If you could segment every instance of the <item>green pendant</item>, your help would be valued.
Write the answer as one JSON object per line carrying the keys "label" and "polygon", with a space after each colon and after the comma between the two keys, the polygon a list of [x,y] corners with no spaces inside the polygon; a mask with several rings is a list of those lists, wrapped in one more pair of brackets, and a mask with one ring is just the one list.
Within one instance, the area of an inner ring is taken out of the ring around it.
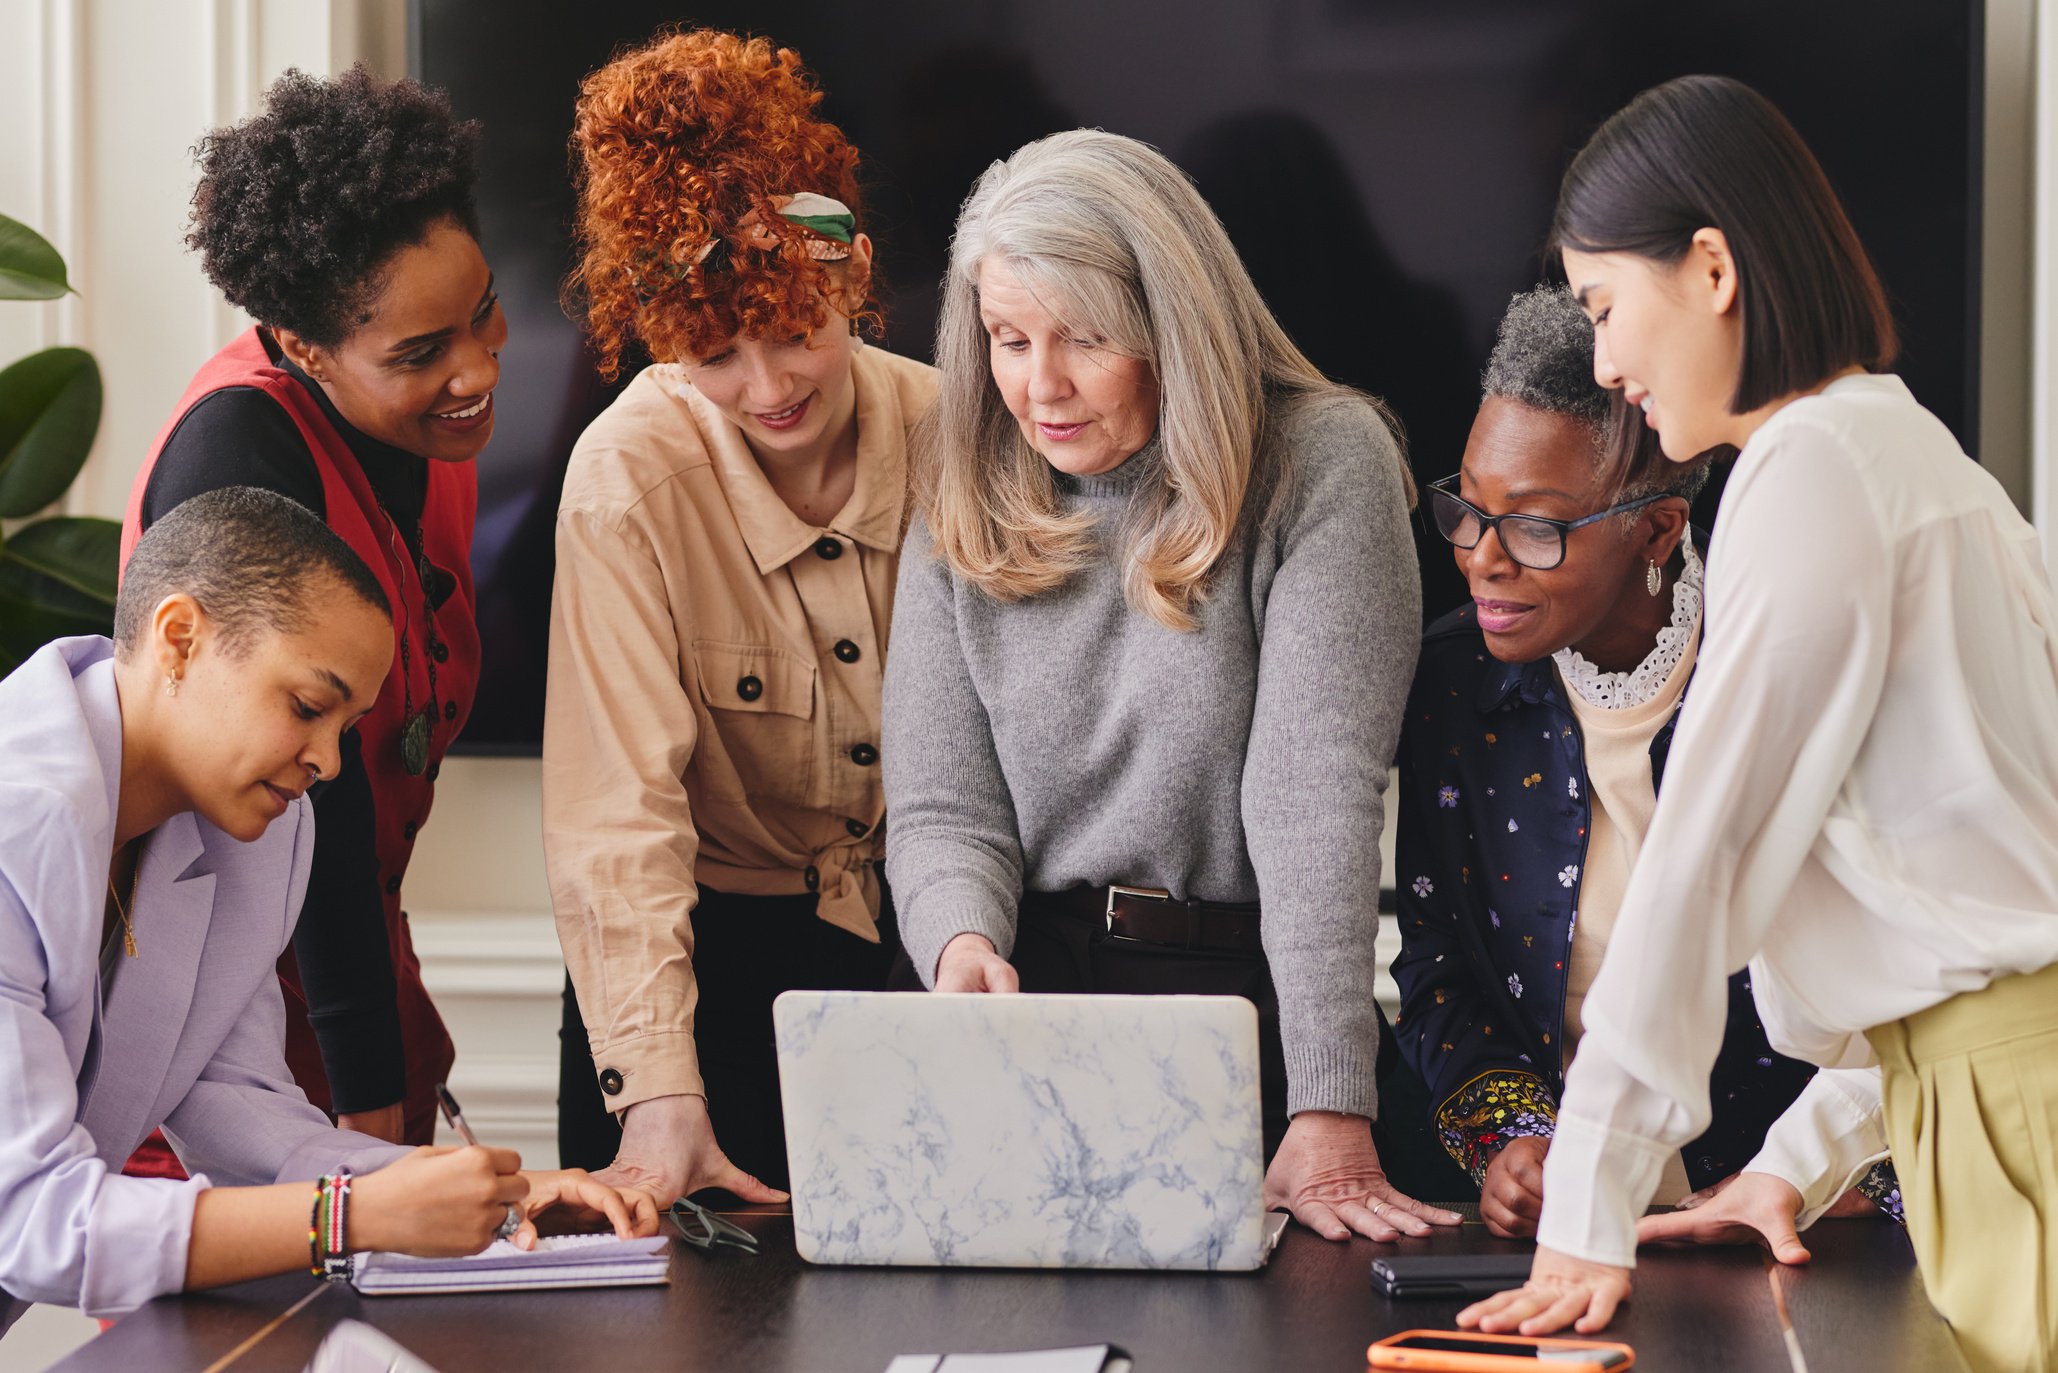
{"label": "green pendant", "polygon": [[424,709],[406,720],[401,739],[402,760],[408,774],[419,776],[425,772],[428,765],[432,724],[429,710]]}

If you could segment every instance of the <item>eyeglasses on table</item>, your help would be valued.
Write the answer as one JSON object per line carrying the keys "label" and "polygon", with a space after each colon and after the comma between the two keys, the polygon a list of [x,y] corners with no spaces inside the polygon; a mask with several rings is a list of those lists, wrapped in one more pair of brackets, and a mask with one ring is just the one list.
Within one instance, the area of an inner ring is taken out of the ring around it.
{"label": "eyeglasses on table", "polygon": [[668,1213],[672,1223],[686,1242],[704,1251],[712,1252],[724,1246],[736,1248],[753,1255],[759,1254],[759,1241],[752,1233],[682,1196],[672,1204]]}

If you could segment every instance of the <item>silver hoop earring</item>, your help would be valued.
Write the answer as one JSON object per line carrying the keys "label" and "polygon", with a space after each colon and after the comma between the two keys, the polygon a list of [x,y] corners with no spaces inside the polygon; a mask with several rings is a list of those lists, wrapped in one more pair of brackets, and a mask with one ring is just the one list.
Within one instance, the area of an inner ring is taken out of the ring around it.
{"label": "silver hoop earring", "polygon": [[1654,597],[1659,595],[1663,586],[1663,578],[1659,565],[1654,561],[1648,563],[1646,582],[1646,586],[1650,595]]}

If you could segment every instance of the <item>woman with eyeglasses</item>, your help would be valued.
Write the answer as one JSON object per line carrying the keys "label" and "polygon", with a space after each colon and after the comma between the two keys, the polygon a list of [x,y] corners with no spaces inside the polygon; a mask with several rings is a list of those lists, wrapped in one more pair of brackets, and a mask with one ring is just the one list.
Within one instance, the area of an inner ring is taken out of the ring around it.
{"label": "woman with eyeglasses", "polygon": [[[1999,487],[1890,371],[1896,340],[1882,287],[1819,165],[1776,108],[1740,82],[1692,76],[1650,90],[1602,126],[1565,175],[1553,231],[1573,291],[1596,326],[1595,377],[1643,409],[1668,458],[1683,462],[1721,444],[1738,448],[1707,576],[1708,617],[1689,708],[1670,748],[1665,787],[1583,1014],[1584,1034],[1558,1110],[1530,1283],[1462,1311],[1459,1322],[1494,1330],[1601,1329],[1628,1293],[1637,1239],[1760,1239],[1785,1263],[1808,1258],[1798,1234],[1892,1146],[1917,1265],[1975,1369],[2050,1369],[2058,1339],[2058,1094],[2058,613],[2036,535]],[[1768,1038],[1783,1051],[1823,1066],[1736,1182],[1704,1207],[1637,1222],[1672,1152],[1706,1128],[1728,974],[1746,967]]]}
{"label": "woman with eyeglasses", "polygon": [[[1670,464],[1634,412],[1611,404],[1592,374],[1593,327],[1563,287],[1542,286],[1514,298],[1502,321],[1460,473],[1431,487],[1432,513],[1474,598],[1428,630],[1403,731],[1397,816],[1401,1013],[1395,1027],[1402,1052],[1430,1088],[1438,1139],[1481,1188],[1481,1217],[1498,1236],[1532,1237],[1543,1199],[1542,1174],[1564,1081],[1583,1029],[1582,1012],[1648,825],[1700,642],[1703,570],[1688,524],[1688,503],[1707,477],[1707,463]],[[1727,1021],[1710,1084],[1715,1116],[1703,1134],[1666,1158],[1655,1201],[1678,1206],[1734,1175],[1759,1149],[1768,1126],[1795,1098],[1815,1070],[1772,1050],[1752,1005],[1747,975],[1730,977]],[[1893,1198],[1890,1172],[1868,1184],[1887,1203]],[[1856,1215],[1873,1209],[1862,1193],[1838,1204]]]}

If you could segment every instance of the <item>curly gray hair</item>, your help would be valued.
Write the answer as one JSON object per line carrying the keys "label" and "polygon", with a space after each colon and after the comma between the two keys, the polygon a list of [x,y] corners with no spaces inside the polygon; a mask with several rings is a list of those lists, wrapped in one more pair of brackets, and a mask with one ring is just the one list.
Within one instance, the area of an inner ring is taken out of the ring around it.
{"label": "curly gray hair", "polygon": [[1620,500],[1661,492],[1692,500],[1708,479],[1708,463],[1677,464],[1665,459],[1638,415],[1595,381],[1593,369],[1594,328],[1566,288],[1542,283],[1512,297],[1498,328],[1497,340],[1482,377],[1482,398],[1505,397],[1542,412],[1568,417],[1591,426],[1597,463],[1614,469]]}
{"label": "curly gray hair", "polygon": [[1540,285],[1513,297],[1498,326],[1498,337],[1482,378],[1482,398],[1503,396],[1544,412],[1570,417],[1593,425],[1598,444],[1609,415],[1608,393],[1596,383],[1593,371],[1594,328],[1568,291],[1560,287]]}

